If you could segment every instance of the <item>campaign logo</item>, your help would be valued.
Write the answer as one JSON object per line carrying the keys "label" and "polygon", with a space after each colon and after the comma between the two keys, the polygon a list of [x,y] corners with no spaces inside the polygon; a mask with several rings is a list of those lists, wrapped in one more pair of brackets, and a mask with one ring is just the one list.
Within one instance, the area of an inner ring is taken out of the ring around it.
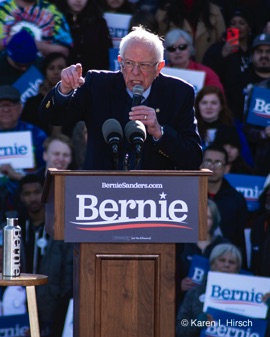
{"label": "campaign logo", "polygon": [[251,291],[245,290],[234,289],[226,288],[221,287],[223,286],[213,284],[211,287],[211,292],[210,297],[214,302],[221,303],[239,304],[256,306],[260,306],[263,301],[262,299],[263,297],[263,293],[261,292],[257,292],[256,293],[254,289],[249,290]]}
{"label": "campaign logo", "polygon": [[140,242],[198,242],[198,207],[199,203],[198,186],[198,177],[192,177],[158,176],[140,175],[136,173],[136,175],[90,176],[65,177],[65,219],[67,219],[65,226],[65,241],[70,242],[121,242],[125,241]]}
{"label": "campaign logo", "polygon": [[249,111],[248,109],[247,121],[250,125],[251,124],[267,127],[270,123],[270,107],[269,94],[270,90],[265,88],[257,87],[255,86],[253,89],[250,104]]}
{"label": "campaign logo", "polygon": [[15,132],[6,132],[0,133],[0,144],[1,142],[0,151],[0,165],[5,164],[9,164],[13,166],[13,168],[18,169],[33,168],[35,164],[34,161],[32,135],[30,131],[21,131]]}
{"label": "campaign logo", "polygon": [[265,181],[265,177],[261,176],[246,175],[236,174],[226,174],[225,177],[228,181],[238,192],[242,193],[247,203],[248,210],[251,211],[255,211],[260,208],[259,207],[259,198],[263,190],[263,186]]}
{"label": "campaign logo", "polygon": [[155,226],[156,227],[173,227],[191,229],[185,222],[188,216],[188,206],[184,200],[174,200],[169,203],[166,199],[166,195],[163,191],[160,195],[160,200],[156,201],[152,199],[125,199],[119,200],[107,199],[100,201],[96,195],[76,195],[78,202],[78,213],[76,217],[76,221],[69,221],[72,223],[78,225],[91,226],[86,228],[80,227],[80,229],[93,231],[112,230],[127,228],[146,228]]}

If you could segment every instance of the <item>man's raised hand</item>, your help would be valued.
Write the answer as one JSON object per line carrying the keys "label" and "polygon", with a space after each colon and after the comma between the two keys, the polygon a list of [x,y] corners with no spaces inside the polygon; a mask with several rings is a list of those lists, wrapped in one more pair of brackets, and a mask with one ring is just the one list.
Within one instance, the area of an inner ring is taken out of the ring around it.
{"label": "man's raised hand", "polygon": [[85,81],[83,77],[82,76],[82,65],[79,63],[75,64],[77,65],[72,65],[62,70],[61,75],[61,83],[59,88],[61,93],[66,94],[70,93],[72,90],[76,89],[82,85],[83,85]]}

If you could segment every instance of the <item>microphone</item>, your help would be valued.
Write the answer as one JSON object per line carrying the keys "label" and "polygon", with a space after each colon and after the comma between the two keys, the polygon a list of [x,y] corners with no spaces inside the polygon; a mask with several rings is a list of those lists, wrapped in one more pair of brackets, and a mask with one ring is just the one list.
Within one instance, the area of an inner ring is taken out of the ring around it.
{"label": "microphone", "polygon": [[138,167],[141,156],[142,148],[144,142],[146,138],[146,131],[145,127],[143,123],[137,120],[133,121],[131,121],[126,124],[125,129],[125,134],[128,141],[130,143],[134,145],[136,154],[136,164],[135,169]]}
{"label": "microphone", "polygon": [[144,91],[144,90],[143,86],[139,85],[135,85],[133,88],[133,94],[132,107],[140,105],[142,98],[142,94]]}
{"label": "microphone", "polygon": [[115,168],[116,170],[118,167],[118,157],[120,145],[121,142],[123,137],[123,131],[121,126],[119,122],[115,119],[109,119],[104,122],[104,123],[102,127],[102,131],[105,142],[111,146],[112,151],[114,160]]}

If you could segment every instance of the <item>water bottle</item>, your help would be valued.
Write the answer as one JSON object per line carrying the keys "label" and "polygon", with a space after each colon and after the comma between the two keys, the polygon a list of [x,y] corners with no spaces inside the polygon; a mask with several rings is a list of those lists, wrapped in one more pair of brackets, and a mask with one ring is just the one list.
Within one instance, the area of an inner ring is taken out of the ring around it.
{"label": "water bottle", "polygon": [[18,218],[7,218],[7,223],[3,230],[3,267],[2,271],[3,277],[18,277],[20,274],[20,258],[21,236],[21,228],[18,224]]}

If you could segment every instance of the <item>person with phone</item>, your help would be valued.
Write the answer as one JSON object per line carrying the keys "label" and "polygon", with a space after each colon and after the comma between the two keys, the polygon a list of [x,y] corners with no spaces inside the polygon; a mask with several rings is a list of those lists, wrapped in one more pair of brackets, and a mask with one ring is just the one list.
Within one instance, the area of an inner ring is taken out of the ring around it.
{"label": "person with phone", "polygon": [[239,99],[243,95],[242,91],[249,76],[249,68],[251,60],[253,33],[253,25],[252,14],[248,7],[240,6],[232,11],[229,22],[229,26],[223,37],[222,41],[209,48],[206,52],[203,60],[203,64],[213,69],[218,75],[224,87],[228,105],[234,116],[238,120],[242,121],[243,111],[243,100]]}
{"label": "person with phone", "polygon": [[238,52],[239,48],[239,30],[238,28],[230,27],[228,29],[227,27],[227,32],[226,41],[231,49],[230,48],[229,52]]}

